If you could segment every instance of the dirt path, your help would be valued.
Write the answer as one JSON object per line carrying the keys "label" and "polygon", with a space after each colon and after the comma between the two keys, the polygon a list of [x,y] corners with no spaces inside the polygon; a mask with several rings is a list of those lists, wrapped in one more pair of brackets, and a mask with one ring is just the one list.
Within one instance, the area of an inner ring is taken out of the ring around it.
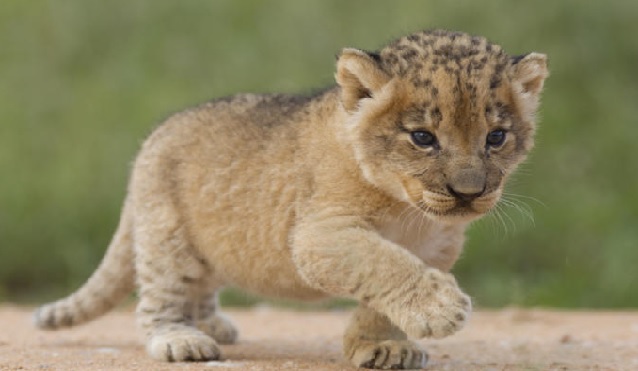
{"label": "dirt path", "polygon": [[[224,362],[166,364],[153,361],[145,354],[141,335],[135,326],[133,314],[127,311],[114,312],[101,319],[75,329],[56,332],[39,332],[31,327],[29,309],[5,306],[0,308],[0,370],[265,370],[345,370],[352,369],[341,355],[341,334],[348,317],[349,312],[296,312],[264,308],[246,311],[233,311],[227,312],[240,328],[240,342],[236,345],[223,347]],[[530,310],[505,310],[496,312],[477,312],[472,318],[469,326],[456,336],[439,341],[423,341],[430,353],[430,360],[427,370],[638,370],[638,313],[619,313],[565,312]]]}

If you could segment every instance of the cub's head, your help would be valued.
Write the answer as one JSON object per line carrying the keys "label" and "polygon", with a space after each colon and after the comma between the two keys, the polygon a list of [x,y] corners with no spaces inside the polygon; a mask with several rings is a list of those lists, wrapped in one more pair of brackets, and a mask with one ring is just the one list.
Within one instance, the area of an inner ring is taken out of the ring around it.
{"label": "cub's head", "polygon": [[375,53],[352,49],[344,49],[338,59],[336,78],[341,90],[341,104],[348,117],[344,127],[343,138],[350,145],[366,179],[395,197],[420,208],[433,219],[447,221],[466,221],[481,216],[491,209],[500,198],[505,181],[532,148],[535,125],[535,115],[544,81],[548,74],[545,55],[534,53],[510,58],[500,47],[482,38],[459,33],[436,30],[417,33],[401,38]]}

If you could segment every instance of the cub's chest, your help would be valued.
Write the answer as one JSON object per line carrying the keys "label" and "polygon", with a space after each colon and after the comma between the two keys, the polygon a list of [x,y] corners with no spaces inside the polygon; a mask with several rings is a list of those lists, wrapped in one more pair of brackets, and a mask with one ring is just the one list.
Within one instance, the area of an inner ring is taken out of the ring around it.
{"label": "cub's chest", "polygon": [[375,224],[379,233],[385,238],[403,247],[428,264],[447,271],[457,258],[462,248],[464,240],[464,232],[468,223],[446,224],[431,220],[418,209],[409,205],[404,205],[389,210],[376,220]]}

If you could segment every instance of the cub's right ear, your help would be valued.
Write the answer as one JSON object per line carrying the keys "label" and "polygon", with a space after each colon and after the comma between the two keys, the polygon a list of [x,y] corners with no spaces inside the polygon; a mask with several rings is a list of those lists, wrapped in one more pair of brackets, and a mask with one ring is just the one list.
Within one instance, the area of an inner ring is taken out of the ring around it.
{"label": "cub's right ear", "polygon": [[370,98],[390,80],[389,76],[381,69],[375,56],[360,50],[351,48],[344,48],[338,58],[337,65],[337,71],[335,77],[342,90],[342,103],[347,112],[351,112],[357,109],[360,100],[366,98]]}

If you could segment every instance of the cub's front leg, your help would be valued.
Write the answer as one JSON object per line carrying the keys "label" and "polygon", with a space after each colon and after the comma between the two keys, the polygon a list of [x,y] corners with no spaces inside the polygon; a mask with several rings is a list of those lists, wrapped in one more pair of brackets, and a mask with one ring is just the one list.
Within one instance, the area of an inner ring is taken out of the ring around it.
{"label": "cub's front leg", "polygon": [[[405,249],[383,238],[366,222],[353,217],[333,217],[319,219],[308,218],[297,227],[293,243],[293,257],[300,273],[308,284],[336,296],[353,298],[380,315],[386,316],[390,323],[409,336],[415,338],[432,337],[439,338],[447,336],[461,329],[469,316],[471,309],[471,299],[459,289],[453,276],[425,264]],[[383,326],[369,326],[370,334],[365,335],[365,325],[357,327],[356,334],[345,345],[346,356],[358,366],[382,368],[387,366],[383,361],[367,359],[355,350],[366,341],[369,347],[372,341],[380,344],[388,340],[402,340]],[[411,351],[412,343],[405,342],[393,351],[401,354]],[[413,365],[411,360],[408,365],[400,362],[391,366],[406,368]],[[383,333],[393,334],[382,337]]]}

